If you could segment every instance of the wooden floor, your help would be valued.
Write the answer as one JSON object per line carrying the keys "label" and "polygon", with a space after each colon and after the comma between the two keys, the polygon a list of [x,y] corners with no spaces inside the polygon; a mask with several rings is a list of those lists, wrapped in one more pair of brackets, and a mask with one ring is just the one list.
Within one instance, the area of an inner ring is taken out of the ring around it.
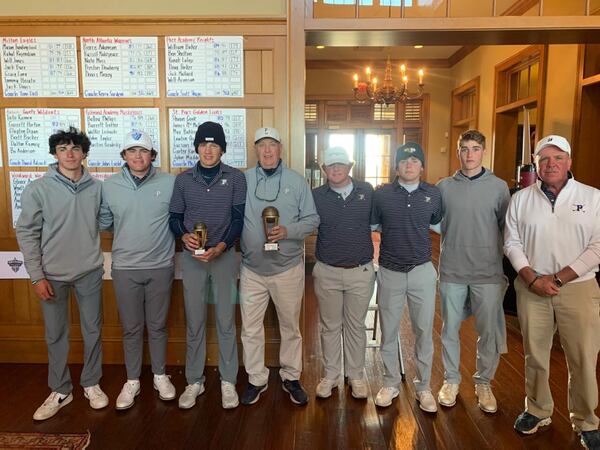
{"label": "wooden floor", "polygon": [[[111,399],[110,406],[100,411],[91,411],[79,385],[74,392],[74,401],[53,418],[37,424],[31,418],[35,409],[48,394],[45,365],[0,364],[0,371],[0,431],[27,432],[91,432],[91,449],[275,449],[426,449],[572,449],[581,448],[568,420],[567,401],[567,374],[562,351],[556,345],[552,355],[552,389],[556,405],[552,425],[532,436],[522,437],[511,428],[515,418],[523,408],[524,391],[523,372],[523,354],[520,335],[515,325],[509,325],[508,336],[510,352],[502,357],[493,387],[499,404],[498,413],[491,415],[483,413],[477,406],[471,376],[474,371],[475,337],[472,319],[464,323],[462,331],[462,382],[456,407],[447,409],[441,407],[435,415],[421,412],[414,398],[414,387],[410,381],[415,372],[411,350],[414,342],[406,313],[402,326],[402,337],[407,375],[398,399],[388,408],[376,408],[374,398],[381,384],[382,364],[375,349],[367,349],[367,375],[370,387],[369,399],[361,401],[351,398],[348,386],[335,391],[331,399],[315,399],[314,391],[321,375],[320,348],[318,336],[318,312],[311,279],[307,275],[303,382],[310,394],[310,403],[304,407],[294,406],[281,388],[276,368],[271,370],[269,388],[257,404],[226,411],[221,408],[218,373],[214,367],[206,368],[206,391],[192,410],[179,411],[176,401],[166,402],[160,401],[152,387],[150,368],[144,367],[141,393],[132,409],[121,412],[114,411],[114,402],[124,381],[125,372],[123,366],[105,365],[102,386]],[[440,347],[440,312],[436,316],[434,339],[435,348],[432,387],[436,394],[443,380]],[[168,367],[179,394],[185,385],[183,367]],[[246,375],[241,367],[237,391],[242,390],[246,383]],[[81,366],[73,366],[73,379],[78,380]]]}

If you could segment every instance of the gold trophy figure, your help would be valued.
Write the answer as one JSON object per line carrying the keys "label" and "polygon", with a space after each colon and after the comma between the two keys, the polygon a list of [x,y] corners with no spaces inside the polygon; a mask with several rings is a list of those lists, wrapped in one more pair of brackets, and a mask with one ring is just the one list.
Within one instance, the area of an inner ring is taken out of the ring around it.
{"label": "gold trophy figure", "polygon": [[193,232],[196,236],[199,242],[200,247],[192,252],[196,257],[205,253],[205,247],[207,240],[207,227],[205,223],[201,222],[198,222],[194,224]]}
{"label": "gold trophy figure", "polygon": [[279,214],[278,210],[274,207],[266,207],[262,213],[262,218],[265,235],[267,240],[264,245],[264,251],[279,251],[279,244],[276,242],[269,242],[268,237],[270,233],[273,228],[279,225]]}

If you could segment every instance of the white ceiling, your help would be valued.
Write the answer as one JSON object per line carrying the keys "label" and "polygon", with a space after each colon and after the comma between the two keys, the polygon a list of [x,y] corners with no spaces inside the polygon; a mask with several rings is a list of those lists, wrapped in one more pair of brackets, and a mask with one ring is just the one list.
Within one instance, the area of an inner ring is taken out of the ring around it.
{"label": "white ceiling", "polygon": [[411,59],[447,59],[462,47],[460,46],[425,46],[420,49],[416,49],[412,46],[396,46],[392,47],[327,47],[323,49],[318,49],[315,47],[306,47],[306,60],[359,60],[363,61],[371,59],[376,60],[386,59],[388,55],[392,60]]}

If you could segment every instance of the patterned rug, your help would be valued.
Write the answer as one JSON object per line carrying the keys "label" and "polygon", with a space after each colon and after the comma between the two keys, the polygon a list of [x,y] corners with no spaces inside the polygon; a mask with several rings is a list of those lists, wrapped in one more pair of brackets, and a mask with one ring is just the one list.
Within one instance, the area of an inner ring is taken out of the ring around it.
{"label": "patterned rug", "polygon": [[61,434],[39,433],[24,433],[0,432],[0,450],[17,449],[23,449],[64,450],[81,450],[87,448],[90,442],[90,432],[81,434]]}

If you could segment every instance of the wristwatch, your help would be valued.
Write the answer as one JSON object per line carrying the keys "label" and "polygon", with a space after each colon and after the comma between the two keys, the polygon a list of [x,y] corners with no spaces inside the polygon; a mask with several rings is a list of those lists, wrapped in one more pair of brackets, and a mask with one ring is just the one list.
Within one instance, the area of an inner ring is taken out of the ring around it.
{"label": "wristwatch", "polygon": [[37,284],[41,281],[41,279],[39,280],[33,280],[32,279],[31,284],[35,286]]}
{"label": "wristwatch", "polygon": [[559,288],[563,286],[563,282],[562,281],[558,276],[559,275],[555,274],[553,276],[553,281],[558,288],[559,286]]}

